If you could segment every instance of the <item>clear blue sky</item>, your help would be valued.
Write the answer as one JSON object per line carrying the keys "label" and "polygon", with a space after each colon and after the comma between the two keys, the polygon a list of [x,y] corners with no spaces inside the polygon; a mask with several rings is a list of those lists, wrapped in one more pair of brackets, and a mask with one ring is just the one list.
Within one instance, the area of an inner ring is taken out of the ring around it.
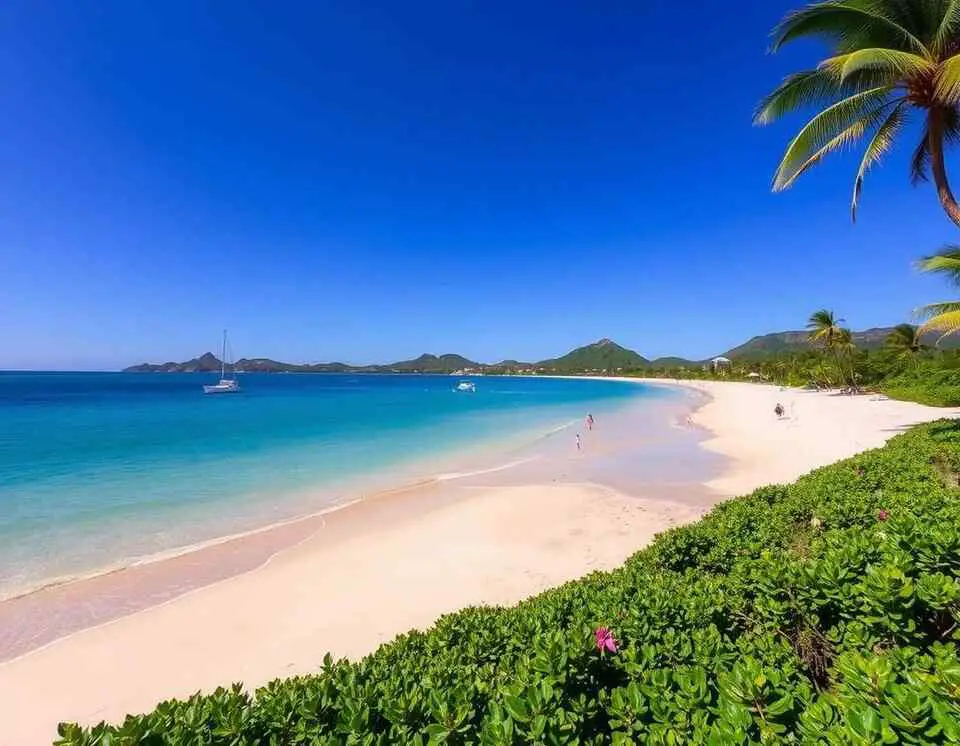
{"label": "clear blue sky", "polygon": [[905,175],[912,143],[901,149],[867,181],[859,223],[852,227],[846,210],[858,155],[840,158],[811,173],[787,194],[770,194],[772,170],[800,120],[763,129],[751,126],[753,105],[787,72],[813,63],[819,50],[803,46],[772,58],[766,54],[768,31],[793,3],[690,4],[623,2],[318,2],[6,0],[0,17],[0,367],[113,368],[144,360],[184,359],[217,346],[221,327],[229,327],[237,356],[369,362],[456,351],[480,360],[545,358],[606,335],[649,356],[674,354],[703,358],[763,332],[801,327],[812,309],[827,305],[857,328],[901,322],[917,304],[952,296],[949,288],[912,270],[912,260],[955,237],[930,187],[911,188]]}

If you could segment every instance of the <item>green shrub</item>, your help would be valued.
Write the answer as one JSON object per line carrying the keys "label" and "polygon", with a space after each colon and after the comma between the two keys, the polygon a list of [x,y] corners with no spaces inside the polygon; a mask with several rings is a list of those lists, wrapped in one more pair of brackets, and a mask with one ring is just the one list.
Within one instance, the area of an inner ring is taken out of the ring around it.
{"label": "green shrub", "polygon": [[[668,531],[613,572],[592,574],[509,608],[471,608],[440,618],[430,631],[405,634],[356,663],[329,660],[317,674],[270,683],[251,696],[237,685],[182,702],[165,702],[149,715],[129,716],[122,725],[61,726],[59,744],[75,746],[151,744],[175,746],[273,744],[724,744],[779,743],[843,744],[960,742],[960,664],[957,625],[960,618],[960,500],[955,486],[960,456],[960,427],[941,421],[898,436],[885,447],[816,471],[789,486],[765,488],[722,504],[698,523]],[[599,626],[612,630],[617,652],[598,651],[593,634]]]}
{"label": "green shrub", "polygon": [[889,397],[913,401],[932,406],[960,406],[960,370],[953,368],[942,368],[931,365],[924,365],[917,368],[913,368],[883,382],[882,389]]}

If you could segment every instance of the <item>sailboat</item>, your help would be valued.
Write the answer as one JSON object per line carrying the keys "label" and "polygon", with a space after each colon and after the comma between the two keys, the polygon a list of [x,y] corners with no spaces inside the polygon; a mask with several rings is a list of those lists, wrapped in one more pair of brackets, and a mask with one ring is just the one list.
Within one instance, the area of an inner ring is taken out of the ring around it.
{"label": "sailboat", "polygon": [[203,385],[204,394],[235,393],[240,391],[239,382],[233,378],[227,378],[226,372],[227,362],[226,363],[228,346],[227,339],[227,331],[224,329],[223,336],[221,359],[221,374],[219,382],[213,385]]}

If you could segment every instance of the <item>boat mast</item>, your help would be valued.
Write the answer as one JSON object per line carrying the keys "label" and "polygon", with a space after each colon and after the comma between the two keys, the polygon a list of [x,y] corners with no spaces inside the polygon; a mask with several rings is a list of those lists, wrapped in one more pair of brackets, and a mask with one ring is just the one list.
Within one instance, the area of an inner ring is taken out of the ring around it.
{"label": "boat mast", "polygon": [[223,337],[221,359],[221,380],[225,380],[225,358],[226,354],[227,332],[225,329],[223,332]]}

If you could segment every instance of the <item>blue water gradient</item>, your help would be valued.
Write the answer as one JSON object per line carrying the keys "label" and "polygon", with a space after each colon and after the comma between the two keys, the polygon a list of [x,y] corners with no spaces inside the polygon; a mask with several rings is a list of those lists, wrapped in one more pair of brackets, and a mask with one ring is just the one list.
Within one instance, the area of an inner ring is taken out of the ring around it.
{"label": "blue water gradient", "polygon": [[599,414],[640,398],[662,399],[673,394],[665,389],[609,381],[478,377],[476,394],[453,392],[457,379],[449,376],[395,375],[242,375],[240,395],[203,396],[201,387],[216,377],[202,374],[0,373],[0,594],[58,576],[76,574],[313,511],[356,495],[358,490],[387,487],[430,476],[433,470],[463,465],[472,458],[522,444],[591,411]]}

